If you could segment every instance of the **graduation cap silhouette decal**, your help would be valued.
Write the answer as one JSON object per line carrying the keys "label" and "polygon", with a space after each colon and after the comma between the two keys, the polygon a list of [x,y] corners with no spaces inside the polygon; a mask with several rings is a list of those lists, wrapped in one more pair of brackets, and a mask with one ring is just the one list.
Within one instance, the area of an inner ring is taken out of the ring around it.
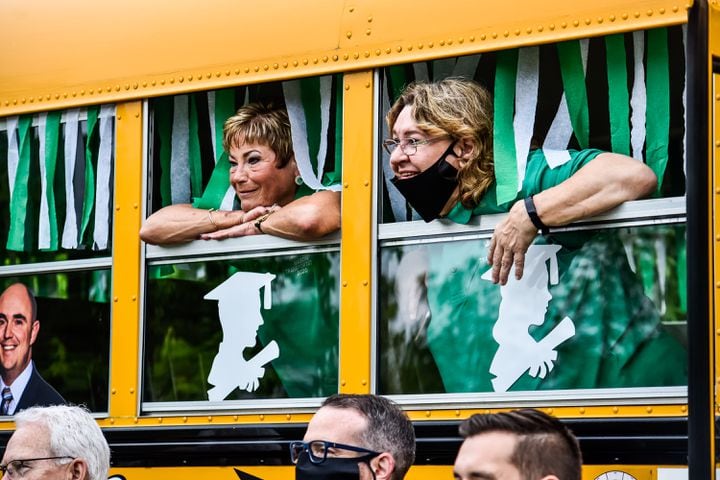
{"label": "graduation cap silhouette decal", "polygon": [[[235,388],[251,392],[257,389],[265,372],[264,366],[279,356],[279,346],[274,340],[268,343],[263,349],[250,359],[244,357],[244,349],[255,345],[257,341],[257,331],[264,322],[260,308],[271,309],[271,282],[277,276],[269,273],[237,272],[203,296],[207,300],[217,300],[219,317],[223,333],[223,338],[213,362],[208,378],[208,383],[215,386],[208,391],[208,401],[223,401]],[[264,289],[262,305],[260,299],[260,289]]]}

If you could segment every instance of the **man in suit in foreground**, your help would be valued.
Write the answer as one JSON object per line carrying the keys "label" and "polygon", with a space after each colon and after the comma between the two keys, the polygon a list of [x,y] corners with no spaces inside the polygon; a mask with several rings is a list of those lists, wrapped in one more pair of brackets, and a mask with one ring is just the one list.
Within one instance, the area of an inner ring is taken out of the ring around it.
{"label": "man in suit in foreground", "polygon": [[0,296],[0,415],[11,415],[28,407],[64,404],[65,402],[61,395],[40,376],[32,361],[32,347],[37,337],[40,327],[34,295],[24,284],[16,283],[7,288]]}

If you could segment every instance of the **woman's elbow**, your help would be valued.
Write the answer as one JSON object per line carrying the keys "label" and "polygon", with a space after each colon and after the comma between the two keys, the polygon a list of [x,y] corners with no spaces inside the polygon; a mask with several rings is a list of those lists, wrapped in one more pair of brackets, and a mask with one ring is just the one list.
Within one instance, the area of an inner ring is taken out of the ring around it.
{"label": "woman's elbow", "polygon": [[307,240],[313,240],[321,238],[340,229],[340,216],[339,212],[331,211],[323,211],[318,207],[314,206],[310,208],[307,208],[303,215],[298,215],[295,217],[296,221],[295,229],[298,237]]}
{"label": "woman's elbow", "polygon": [[654,192],[655,192],[658,186],[658,178],[651,168],[640,162],[638,162],[637,172],[633,175],[632,180],[635,198],[642,198],[650,196]]}

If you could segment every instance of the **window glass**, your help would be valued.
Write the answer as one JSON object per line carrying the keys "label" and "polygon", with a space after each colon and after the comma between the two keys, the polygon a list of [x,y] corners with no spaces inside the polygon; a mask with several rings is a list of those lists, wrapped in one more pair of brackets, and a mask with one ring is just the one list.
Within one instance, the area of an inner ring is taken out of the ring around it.
{"label": "window glass", "polygon": [[94,258],[110,255],[112,232],[113,165],[114,151],[114,105],[105,105],[65,111],[25,115],[0,119],[0,257],[3,265]]}
{"label": "window glass", "polygon": [[550,243],[541,238],[528,250],[523,280],[510,279],[505,287],[494,284],[488,279],[487,238],[447,240],[434,243],[407,242],[382,249],[380,260],[381,279],[379,325],[380,348],[379,393],[390,394],[531,391],[537,390],[677,386],[687,384],[685,229],[683,225],[656,225],[630,228],[552,234]]}
{"label": "window glass", "polygon": [[328,252],[289,254],[258,258],[208,260],[157,265],[148,268],[146,295],[143,401],[148,402],[227,400],[273,398],[323,397],[336,392],[338,383],[339,252]]}
{"label": "window glass", "polygon": [[[0,278],[0,290],[25,303],[24,296],[18,296],[16,287],[19,283],[29,288],[35,296],[39,326],[30,356],[37,372],[50,385],[69,403],[86,405],[91,411],[107,412],[108,406],[108,393],[110,326],[110,300],[111,290],[109,270],[90,270],[59,273],[50,273]],[[41,403],[45,402],[46,388],[38,384],[43,382],[32,380],[28,384],[23,395],[31,396]],[[9,337],[6,331],[4,344],[23,344],[22,334]],[[4,357],[1,372],[5,372],[15,360]],[[20,311],[5,304],[3,315],[14,314]]]}

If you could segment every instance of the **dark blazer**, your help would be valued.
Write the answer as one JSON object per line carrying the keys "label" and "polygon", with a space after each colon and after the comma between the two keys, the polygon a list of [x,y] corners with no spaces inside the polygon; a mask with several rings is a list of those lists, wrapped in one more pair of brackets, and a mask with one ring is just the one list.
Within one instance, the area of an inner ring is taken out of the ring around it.
{"label": "dark blazer", "polygon": [[49,384],[43,379],[33,364],[32,372],[30,379],[23,392],[18,402],[15,413],[27,408],[34,406],[44,406],[65,404],[66,402],[60,394]]}

